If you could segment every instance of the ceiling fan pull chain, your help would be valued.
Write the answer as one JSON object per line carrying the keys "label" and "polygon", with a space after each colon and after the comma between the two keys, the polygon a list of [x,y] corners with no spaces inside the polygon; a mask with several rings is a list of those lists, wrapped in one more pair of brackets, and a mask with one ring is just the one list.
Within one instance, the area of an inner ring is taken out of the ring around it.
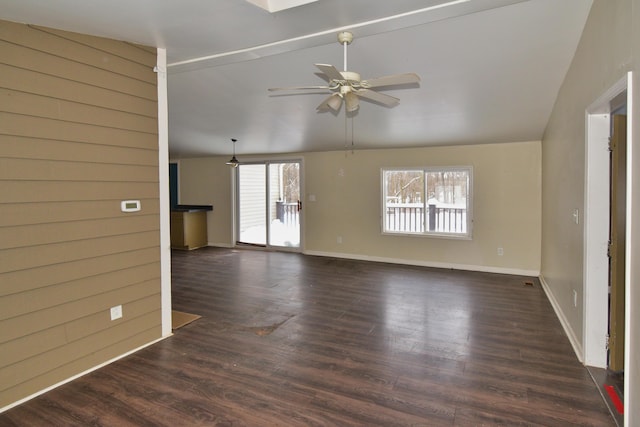
{"label": "ceiling fan pull chain", "polygon": [[351,118],[351,153],[354,154],[354,126],[355,116],[354,114]]}
{"label": "ceiling fan pull chain", "polygon": [[345,119],[344,124],[344,141],[345,157],[347,156],[348,146],[348,142],[347,144],[348,138],[348,130],[347,125],[348,125],[347,121],[348,121],[346,110],[344,115]]}

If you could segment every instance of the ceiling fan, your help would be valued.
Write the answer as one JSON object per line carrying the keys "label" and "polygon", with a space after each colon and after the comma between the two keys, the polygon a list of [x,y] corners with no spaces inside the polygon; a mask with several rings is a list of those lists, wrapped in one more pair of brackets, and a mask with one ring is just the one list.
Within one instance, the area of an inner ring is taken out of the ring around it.
{"label": "ceiling fan", "polygon": [[353,40],[353,34],[346,31],[338,33],[338,40],[344,47],[344,71],[339,71],[333,65],[325,64],[314,64],[322,72],[328,81],[328,85],[272,88],[267,90],[272,91],[313,90],[327,90],[332,92],[316,109],[320,112],[331,110],[336,112],[340,110],[344,99],[346,112],[355,112],[359,107],[359,98],[370,100],[388,107],[393,107],[399,104],[399,98],[377,92],[371,89],[383,87],[419,83],[420,77],[414,73],[399,74],[363,80],[358,72],[347,71],[347,47]]}

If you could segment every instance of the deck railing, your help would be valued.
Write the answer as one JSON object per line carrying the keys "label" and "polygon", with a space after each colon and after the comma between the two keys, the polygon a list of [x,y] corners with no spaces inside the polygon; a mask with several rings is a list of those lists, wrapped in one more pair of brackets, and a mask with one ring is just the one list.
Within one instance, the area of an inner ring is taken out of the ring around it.
{"label": "deck railing", "polygon": [[466,208],[438,207],[433,204],[427,205],[427,212],[425,218],[424,205],[419,203],[400,203],[398,204],[387,204],[385,223],[385,231],[394,232],[425,232],[425,226],[426,231],[444,233],[467,233]]}
{"label": "deck railing", "polygon": [[299,211],[300,207],[298,202],[276,202],[276,217],[280,222],[286,226],[299,226]]}

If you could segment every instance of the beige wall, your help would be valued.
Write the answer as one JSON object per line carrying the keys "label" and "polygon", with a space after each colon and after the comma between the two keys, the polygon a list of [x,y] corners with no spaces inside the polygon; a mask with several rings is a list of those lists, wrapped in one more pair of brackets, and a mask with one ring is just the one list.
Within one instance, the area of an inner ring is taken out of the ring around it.
{"label": "beige wall", "polygon": [[[630,143],[634,152],[631,170],[633,184],[630,204],[632,209],[631,234],[631,292],[627,294],[628,315],[634,328],[627,343],[629,355],[627,367],[629,393],[625,398],[625,410],[629,425],[640,425],[640,352],[640,337],[636,331],[640,321],[640,295],[638,284],[640,275],[638,259],[640,239],[638,228],[640,182],[640,158],[637,153],[640,136],[637,110],[640,106],[639,76],[640,46],[640,0],[595,0],[573,61],[559,94],[542,143],[543,200],[542,223],[542,275],[575,337],[582,341],[584,324],[583,300],[584,236],[582,227],[571,223],[572,209],[584,207],[585,175],[585,112],[588,106],[596,100],[630,71],[634,71],[634,79],[632,97],[636,112],[632,120],[635,131]],[[572,289],[577,289],[579,296],[578,306],[573,308]]]}
{"label": "beige wall", "polygon": [[207,228],[209,244],[216,246],[232,246],[232,205],[230,201],[232,197],[231,174],[230,167],[225,164],[228,158],[195,158],[178,160],[179,204],[213,205],[213,211],[207,212],[208,224]]}
{"label": "beige wall", "polygon": [[[160,284],[157,83],[152,69],[156,62],[155,50],[120,42],[32,26],[0,21],[0,230],[0,408],[161,337]],[[120,213],[120,200],[141,199],[142,211],[132,214]],[[123,319],[110,321],[110,306],[123,305]]]}
{"label": "beige wall", "polygon": [[[540,267],[540,203],[541,195],[540,162],[540,142],[386,150],[361,150],[354,153],[339,151],[301,154],[305,189],[303,243],[305,253],[489,271],[508,272],[537,275]],[[459,166],[470,165],[474,167],[473,205],[474,215],[473,240],[468,240],[382,235],[380,231],[380,171],[381,167],[422,166]],[[224,163],[226,158],[184,159],[180,161],[180,191],[182,203],[214,203],[214,210],[209,219],[209,243],[216,245],[231,245],[232,221],[231,190],[231,171]],[[497,247],[504,247],[504,256],[497,256]],[[317,201],[309,201],[309,195],[314,195]],[[337,236],[342,236],[342,244],[337,243]]]}

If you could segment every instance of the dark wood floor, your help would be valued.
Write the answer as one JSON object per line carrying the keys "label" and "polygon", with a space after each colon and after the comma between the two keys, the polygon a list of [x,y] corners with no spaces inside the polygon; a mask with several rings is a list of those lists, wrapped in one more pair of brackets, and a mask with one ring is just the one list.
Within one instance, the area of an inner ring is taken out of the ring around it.
{"label": "dark wood floor", "polygon": [[312,426],[615,426],[588,371],[579,363],[540,285],[524,286],[525,277],[421,268],[270,252],[205,248],[194,252],[173,252],[173,309],[203,315],[200,319],[176,331],[176,335],[0,415],[1,426],[74,425],[123,426],[127,425]]}

